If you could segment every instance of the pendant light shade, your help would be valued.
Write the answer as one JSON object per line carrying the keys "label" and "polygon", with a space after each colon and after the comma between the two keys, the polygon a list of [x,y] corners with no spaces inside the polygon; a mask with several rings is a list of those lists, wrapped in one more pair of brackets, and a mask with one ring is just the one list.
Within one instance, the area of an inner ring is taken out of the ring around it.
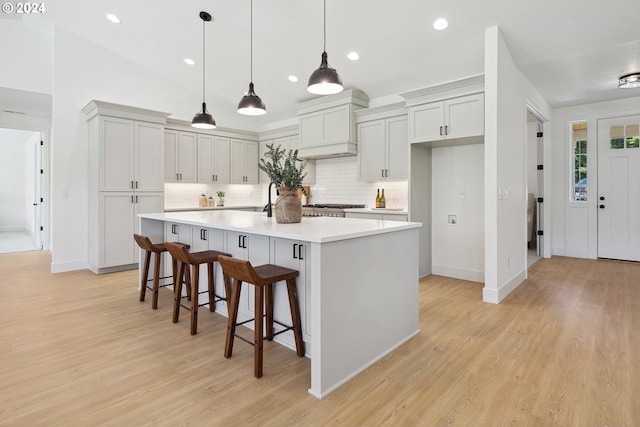
{"label": "pendant light shade", "polygon": [[252,75],[252,51],[253,53],[252,43],[253,39],[252,34],[252,21],[253,11],[252,5],[253,1],[251,0],[250,5],[251,10],[250,15],[250,57],[250,78],[249,91],[242,98],[238,105],[237,111],[241,114],[246,115],[261,115],[266,113],[266,106],[260,97],[255,93]]}
{"label": "pendant light shade", "polygon": [[203,65],[203,95],[202,110],[196,113],[192,121],[192,127],[203,129],[212,129],[216,128],[216,123],[211,114],[207,111],[205,99],[205,23],[211,21],[212,19],[211,15],[207,12],[201,11],[199,15],[203,22],[203,59],[202,57]]}
{"label": "pendant light shade", "polygon": [[633,73],[620,77],[619,80],[619,88],[639,88],[640,86],[640,73]]}
{"label": "pendant light shade", "polygon": [[340,93],[343,89],[342,80],[337,71],[328,65],[326,49],[326,0],[324,0],[324,49],[322,54],[320,67],[311,74],[308,83],[307,91],[314,94],[322,95]]}

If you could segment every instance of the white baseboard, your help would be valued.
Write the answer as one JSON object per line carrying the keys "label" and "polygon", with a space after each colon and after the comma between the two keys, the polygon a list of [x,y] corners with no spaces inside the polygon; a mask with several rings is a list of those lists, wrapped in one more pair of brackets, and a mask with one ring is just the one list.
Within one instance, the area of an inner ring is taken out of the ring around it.
{"label": "white baseboard", "polygon": [[449,266],[433,264],[432,267],[432,274],[455,278],[465,280],[477,282],[484,283],[485,278],[484,271],[480,271],[461,268]]}
{"label": "white baseboard", "polygon": [[523,270],[502,286],[498,289],[488,288],[485,286],[483,289],[483,301],[491,303],[498,304],[508,295],[514,290],[523,282],[526,280],[527,275],[527,271]]}
{"label": "white baseboard", "polygon": [[88,269],[88,265],[86,260],[79,260],[75,261],[72,261],[56,263],[54,262],[51,263],[51,273],[59,273],[79,270]]}

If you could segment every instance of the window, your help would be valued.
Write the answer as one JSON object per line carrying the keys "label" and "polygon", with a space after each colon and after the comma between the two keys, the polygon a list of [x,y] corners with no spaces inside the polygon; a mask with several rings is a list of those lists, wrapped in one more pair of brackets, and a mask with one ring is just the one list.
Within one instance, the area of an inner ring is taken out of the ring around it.
{"label": "window", "polygon": [[587,163],[588,159],[587,152],[587,121],[571,122],[571,151],[572,155],[571,168],[571,201],[587,201],[587,191],[588,187],[587,180]]}

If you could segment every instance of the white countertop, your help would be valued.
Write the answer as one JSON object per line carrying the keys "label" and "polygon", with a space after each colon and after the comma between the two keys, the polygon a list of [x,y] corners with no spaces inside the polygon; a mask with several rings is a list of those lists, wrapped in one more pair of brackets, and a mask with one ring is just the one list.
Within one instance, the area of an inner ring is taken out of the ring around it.
{"label": "white countertop", "polygon": [[380,214],[391,215],[389,214],[398,215],[406,215],[408,214],[407,210],[394,208],[353,208],[351,209],[346,209],[343,211],[348,212],[361,213]]}
{"label": "white countertop", "polygon": [[304,217],[300,223],[288,224],[280,224],[275,222],[275,217],[268,218],[264,212],[251,212],[227,210],[200,210],[202,211],[171,212],[144,214],[137,215],[141,218],[170,222],[175,222],[191,225],[291,239],[309,242],[324,243],[404,230],[422,227],[422,223],[345,218],[323,217]]}

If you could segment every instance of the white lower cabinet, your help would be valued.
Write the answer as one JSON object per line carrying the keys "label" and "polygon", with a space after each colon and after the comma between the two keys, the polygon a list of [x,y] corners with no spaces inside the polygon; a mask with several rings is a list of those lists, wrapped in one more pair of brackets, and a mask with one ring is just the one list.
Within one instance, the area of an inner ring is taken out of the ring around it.
{"label": "white lower cabinet", "polygon": [[[191,245],[190,252],[197,252],[209,250],[214,250],[224,252],[224,234],[222,230],[192,226],[190,228]],[[199,292],[202,293],[199,297],[199,304],[208,302],[208,295],[206,292],[208,288],[208,272],[206,264],[201,264],[199,271]],[[224,283],[223,278],[222,271],[218,263],[214,263],[214,272],[215,294],[220,297],[225,297]],[[216,309],[220,309],[222,313],[227,314],[226,304],[223,301],[216,303]]]}
{"label": "white lower cabinet", "polygon": [[[310,265],[308,258],[310,254],[310,246],[308,242],[304,242],[287,239],[271,237],[271,263],[280,266],[285,267],[299,271],[299,275],[297,279],[297,285],[298,301],[301,317],[303,336],[303,340],[307,342],[311,341],[311,317],[310,302],[311,290],[308,288],[310,284],[308,278],[308,269]],[[276,319],[288,325],[292,325],[287,289],[285,282],[274,287],[274,305],[277,315],[273,315]],[[282,334],[283,341],[295,348],[295,342],[292,330]],[[278,330],[277,324],[275,329]]]}
{"label": "white lower cabinet", "polygon": [[90,268],[95,272],[101,272],[100,270],[114,267],[127,266],[138,262],[138,248],[133,238],[133,234],[138,232],[138,221],[137,214],[159,212],[163,210],[163,194],[155,192],[100,192],[98,206],[101,223],[98,233],[97,255],[90,250],[89,257]]}
{"label": "white lower cabinet", "polygon": [[[236,258],[250,261],[253,266],[256,266],[269,263],[269,237],[259,235],[228,231],[224,231],[224,251]],[[253,286],[243,283],[238,314],[238,321],[244,321],[254,317],[254,291]],[[247,325],[253,327],[251,323]]]}

